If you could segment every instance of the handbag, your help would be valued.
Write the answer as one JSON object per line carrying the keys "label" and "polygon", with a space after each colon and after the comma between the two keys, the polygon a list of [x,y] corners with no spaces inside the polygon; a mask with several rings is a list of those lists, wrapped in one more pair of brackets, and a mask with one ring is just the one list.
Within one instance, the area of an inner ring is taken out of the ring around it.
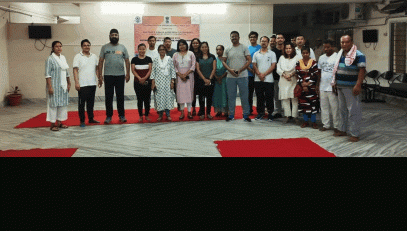
{"label": "handbag", "polygon": [[298,98],[302,95],[303,89],[298,83],[294,89],[294,97],[297,98]]}

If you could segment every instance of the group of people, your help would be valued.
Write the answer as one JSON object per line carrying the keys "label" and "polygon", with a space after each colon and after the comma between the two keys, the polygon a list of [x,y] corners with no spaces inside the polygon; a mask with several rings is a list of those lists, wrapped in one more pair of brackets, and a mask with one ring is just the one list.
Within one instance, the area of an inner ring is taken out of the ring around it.
{"label": "group of people", "polygon": [[[158,121],[163,120],[165,115],[167,120],[171,121],[170,111],[174,106],[175,98],[180,112],[179,120],[185,118],[184,108],[187,107],[187,118],[192,119],[195,115],[202,119],[212,119],[211,111],[213,106],[217,117],[225,116],[227,121],[234,120],[238,87],[245,122],[251,122],[250,115],[254,113],[253,106],[254,91],[257,99],[256,120],[270,120],[281,118],[284,110],[285,123],[292,121],[298,122],[298,114],[302,113],[304,120],[300,128],[310,127],[317,129],[316,114],[321,111],[322,126],[320,132],[334,128],[334,136],[350,135],[350,141],[358,141],[360,136],[361,116],[361,106],[360,95],[362,83],[365,75],[366,59],[353,43],[351,36],[347,35],[341,37],[341,49],[338,53],[334,52],[334,41],[328,40],[323,42],[323,55],[319,54],[317,61],[314,51],[306,45],[305,36],[297,36],[295,42],[286,42],[283,34],[277,34],[271,37],[264,36],[259,39],[258,33],[253,31],[249,34],[250,47],[240,43],[240,34],[233,30],[230,35],[232,45],[226,49],[223,45],[216,46],[216,56],[210,53],[208,42],[202,42],[197,38],[193,39],[189,46],[186,40],[178,40],[177,49],[171,48],[172,42],[170,38],[165,38],[163,44],[156,46],[156,39],[153,35],[148,38],[148,46],[143,43],[138,45],[138,55],[130,61],[128,51],[119,41],[119,31],[112,29],[109,36],[110,42],[102,47],[99,58],[90,52],[91,42],[86,39],[81,42],[82,51],[75,56],[73,64],[74,81],[79,98],[78,108],[81,126],[85,127],[85,103],[87,110],[89,123],[101,123],[94,120],[93,109],[96,87],[105,87],[106,124],[111,123],[113,114],[113,99],[115,91],[119,117],[121,122],[126,122],[124,106],[124,85],[130,81],[130,70],[134,77],[134,88],[137,98],[139,121],[149,121],[151,94],[153,90],[155,108],[159,114]],[[67,117],[68,93],[71,86],[68,63],[62,54],[62,43],[56,40],[52,45],[52,51],[46,62],[47,98],[47,121],[51,121],[51,130],[56,131],[67,126],[62,123]],[[198,97],[200,109],[196,112],[196,101]]]}

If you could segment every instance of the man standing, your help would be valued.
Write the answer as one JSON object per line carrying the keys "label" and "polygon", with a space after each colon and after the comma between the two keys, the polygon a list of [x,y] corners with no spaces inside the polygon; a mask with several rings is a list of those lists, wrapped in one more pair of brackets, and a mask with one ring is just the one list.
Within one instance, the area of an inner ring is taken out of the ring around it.
{"label": "man standing", "polygon": [[[73,66],[74,79],[75,83],[75,87],[78,92],[78,96],[79,100],[78,105],[78,109],[80,120],[80,127],[85,127],[85,102],[87,107],[88,121],[90,124],[95,123],[101,123],[98,121],[94,120],[94,115],[93,111],[94,107],[94,102],[97,82],[98,70],[98,58],[95,54],[91,53],[90,54],[91,44],[89,40],[85,39],[81,43],[82,52],[81,52],[74,57]],[[102,85],[102,81],[99,81],[99,89]]]}
{"label": "man standing", "polygon": [[166,55],[171,57],[172,58],[174,53],[178,52],[177,51],[177,50],[172,48],[171,45],[172,45],[172,41],[171,38],[167,37],[165,38],[164,39],[164,44],[166,51]]}
{"label": "man standing", "polygon": [[[234,119],[236,100],[237,91],[237,87],[239,87],[240,98],[243,109],[243,117],[245,122],[251,122],[251,119],[249,117],[250,111],[248,99],[248,73],[247,69],[251,63],[251,56],[248,48],[245,46],[239,43],[240,37],[238,31],[232,31],[230,35],[232,46],[225,50],[225,58],[223,63],[224,67],[228,70],[227,81],[226,79],[228,99],[229,109],[229,116],[226,120],[227,122]],[[228,60],[229,65],[226,64],[227,60]]]}
{"label": "man standing", "polygon": [[[112,29],[110,32],[110,43],[104,45],[101,49],[99,63],[99,82],[105,81],[105,95],[106,117],[105,124],[110,124],[112,119],[113,113],[113,100],[114,92],[116,92],[117,108],[119,116],[121,122],[127,122],[125,117],[124,102],[124,91],[125,81],[129,83],[130,77],[130,66],[129,55],[124,45],[119,44],[119,33],[117,29]],[[124,61],[126,65],[126,72],[125,74],[123,62]],[[104,78],[102,72],[103,68],[104,67]],[[106,61],[105,66],[104,65],[104,61]]]}
{"label": "man standing", "polygon": [[[253,65],[251,63],[250,66],[246,69],[248,69],[248,82],[249,80],[248,86],[249,90],[248,95],[248,99],[250,111],[250,114],[254,113],[253,112],[253,103],[254,85],[254,78],[255,74],[253,69]],[[249,47],[249,50],[252,60],[253,58],[254,53],[261,49],[261,46],[257,44],[258,37],[258,33],[254,31],[253,31],[249,33],[249,40],[251,44]]]}
{"label": "man standing", "polygon": [[341,36],[341,51],[339,51],[333,74],[335,74],[334,79],[338,93],[340,117],[338,132],[334,133],[334,136],[345,136],[349,123],[349,133],[351,142],[355,142],[359,141],[361,123],[362,121],[362,114],[360,94],[361,93],[362,85],[366,71],[366,58],[364,54],[357,49],[356,45],[354,45],[352,37],[348,35]]}
{"label": "man standing", "polygon": [[[304,45],[305,45],[306,41],[304,37],[305,36],[300,35],[296,37],[296,49],[295,47],[297,55],[301,56],[300,57],[300,59],[302,59],[301,50]],[[310,47],[310,57],[311,59],[316,60],[315,58],[315,54],[313,50]]]}
{"label": "man standing", "polygon": [[[321,107],[321,119],[324,126],[319,131],[325,131],[331,128],[330,114],[332,114],[334,131],[336,134],[338,131],[339,119],[338,102],[338,98],[336,94],[332,91],[332,87],[333,71],[337,58],[336,57],[337,53],[334,52],[334,44],[332,40],[326,40],[323,44],[325,54],[320,57],[318,63],[318,67],[321,73],[320,80],[319,92]],[[317,88],[318,91],[318,85]]]}
{"label": "man standing", "polygon": [[270,38],[270,42],[269,45],[270,43],[270,48],[271,50],[275,48],[276,46],[276,35],[272,35]]}
{"label": "man standing", "polygon": [[[281,100],[279,100],[279,84],[280,76],[277,74],[276,67],[273,71],[274,85],[274,94],[275,112],[274,118],[282,118],[282,109]],[[275,53],[277,62],[278,62],[280,58],[283,53],[285,39],[283,34],[279,33],[276,36],[276,47],[271,50]]]}
{"label": "man standing", "polygon": [[316,43],[316,45],[314,49],[316,60],[317,61],[319,60],[320,56],[324,54],[324,47],[322,41],[322,39],[321,38],[317,38]]}
{"label": "man standing", "polygon": [[149,46],[146,52],[146,56],[148,56],[153,60],[155,59],[153,58],[158,58],[159,56],[159,54],[155,46],[156,44],[156,38],[155,36],[151,36],[148,38],[148,42]]}
{"label": "man standing", "polygon": [[274,80],[272,72],[276,67],[277,62],[275,52],[268,50],[269,40],[268,36],[263,36],[260,40],[261,46],[262,48],[254,54],[253,63],[254,70],[256,74],[254,86],[256,91],[257,101],[257,110],[258,114],[255,120],[262,120],[265,114],[265,106],[267,106],[268,116],[268,121],[272,122],[273,118],[274,104],[273,100],[274,92]]}

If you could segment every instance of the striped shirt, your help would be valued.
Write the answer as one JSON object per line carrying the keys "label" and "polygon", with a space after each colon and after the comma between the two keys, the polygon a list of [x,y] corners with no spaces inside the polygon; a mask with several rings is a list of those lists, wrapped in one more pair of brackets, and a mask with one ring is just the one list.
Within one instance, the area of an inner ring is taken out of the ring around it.
{"label": "striped shirt", "polygon": [[[50,56],[49,56],[45,63],[45,77],[47,78],[51,78],[51,83],[54,93],[51,95],[48,94],[48,89],[46,89],[46,92],[47,98],[49,102],[50,107],[56,107],[67,106],[69,103],[69,93],[68,91],[64,91],[61,85],[61,68],[58,63],[52,55]],[[65,77],[64,75],[65,79],[70,76],[68,70]]]}
{"label": "striped shirt", "polygon": [[336,75],[336,82],[338,86],[355,86],[358,80],[359,68],[363,68],[366,67],[366,58],[364,54],[358,50],[357,49],[356,57],[354,61],[350,66],[346,66],[345,63],[345,56],[341,56],[338,68]]}
{"label": "striped shirt", "polygon": [[[135,65],[135,70],[138,75],[142,78],[146,76],[149,70],[149,64],[152,63],[152,59],[148,56],[144,56],[146,57],[143,59],[138,58],[140,57],[134,57],[130,63]],[[135,82],[139,82],[140,81],[136,78],[135,77]]]}

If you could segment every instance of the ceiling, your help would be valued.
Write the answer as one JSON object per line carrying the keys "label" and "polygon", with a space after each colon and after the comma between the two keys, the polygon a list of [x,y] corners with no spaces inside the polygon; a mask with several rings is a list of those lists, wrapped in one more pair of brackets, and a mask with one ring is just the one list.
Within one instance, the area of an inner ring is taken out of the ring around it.
{"label": "ceiling", "polygon": [[[106,1],[113,2],[133,2],[156,3],[217,3],[215,4],[224,3],[230,3],[253,4],[305,4],[310,3],[314,4],[329,3],[337,3],[356,2],[354,3],[361,2],[380,2],[383,0],[109,0]],[[102,2],[107,0],[13,0],[12,2],[27,2],[34,3],[34,2],[47,3],[83,3]],[[0,2],[10,2],[10,0],[0,0]]]}

